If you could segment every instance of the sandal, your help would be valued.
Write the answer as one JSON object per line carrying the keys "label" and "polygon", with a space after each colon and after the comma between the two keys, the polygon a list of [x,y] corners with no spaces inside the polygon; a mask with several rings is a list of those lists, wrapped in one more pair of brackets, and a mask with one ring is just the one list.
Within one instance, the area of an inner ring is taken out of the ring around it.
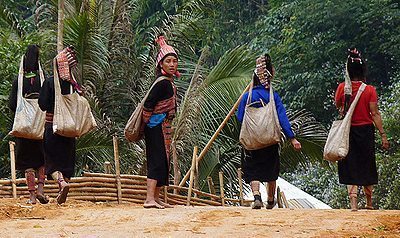
{"label": "sandal", "polygon": [[259,194],[254,194],[254,201],[252,205],[252,209],[261,209],[263,207],[263,203],[261,197],[262,196],[258,193]]}
{"label": "sandal", "polygon": [[61,204],[66,202],[68,191],[69,193],[69,184],[66,184],[61,190],[59,194],[56,199],[58,204]]}
{"label": "sandal", "polygon": [[48,197],[43,195],[44,194],[37,194],[36,197],[39,201],[41,204],[47,204],[49,201]]}
{"label": "sandal", "polygon": [[275,199],[272,201],[267,201],[266,208],[267,209],[273,209],[275,207],[277,203]]}
{"label": "sandal", "polygon": [[261,200],[256,199],[256,201],[255,199],[252,205],[252,209],[261,209],[263,206],[263,204]]}
{"label": "sandal", "polygon": [[374,210],[374,208],[375,207],[371,206],[366,205],[365,208],[367,210]]}

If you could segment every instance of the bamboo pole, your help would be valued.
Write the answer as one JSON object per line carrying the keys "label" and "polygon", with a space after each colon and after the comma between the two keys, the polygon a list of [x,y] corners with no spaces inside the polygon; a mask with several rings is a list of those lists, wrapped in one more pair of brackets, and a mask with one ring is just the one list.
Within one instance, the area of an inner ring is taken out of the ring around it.
{"label": "bamboo pole", "polygon": [[[97,173],[84,172],[82,173],[83,177],[100,177],[111,178],[115,178],[115,175],[111,174],[99,173]],[[146,181],[148,177],[140,175],[120,174],[121,178],[125,178],[129,179],[140,180]]]}
{"label": "bamboo pole", "polygon": [[220,192],[221,202],[222,206],[225,206],[225,200],[224,189],[224,185],[223,172],[221,171],[220,170],[219,175],[220,188]]}
{"label": "bamboo pole", "polygon": [[[180,172],[179,168],[178,157],[176,149],[176,144],[175,140],[173,140],[171,145],[172,153],[173,168],[174,174],[174,185],[178,185],[180,180],[181,175]],[[177,194],[177,190],[174,190],[174,193]]]}
{"label": "bamboo pole", "polygon": [[239,189],[239,193],[240,205],[243,206],[243,188],[242,173],[242,169],[240,168],[239,167],[237,171],[238,175]]}
{"label": "bamboo pole", "polygon": [[[239,105],[244,93],[249,89],[251,84],[249,84],[242,93],[233,106],[223,121],[213,135],[204,148],[199,155],[197,159],[199,161],[201,161],[211,146],[214,141],[222,130],[223,128],[229,120],[232,115],[233,115],[235,111],[238,106]],[[190,171],[188,171],[185,175],[181,182],[180,182],[179,186],[183,186],[186,182],[188,179],[190,175]]]}
{"label": "bamboo pole", "polygon": [[277,200],[278,208],[283,208],[282,198],[281,195],[280,191],[280,187],[278,185],[277,190]]}
{"label": "bamboo pole", "polygon": [[170,204],[182,205],[186,205],[186,200],[182,200],[176,199],[169,197],[169,200]]}
{"label": "bamboo pole", "polygon": [[113,136],[114,157],[115,163],[115,171],[116,175],[115,176],[117,183],[117,191],[118,203],[121,203],[122,194],[121,187],[120,167],[119,157],[118,146],[118,138],[115,136]]}
{"label": "bamboo pole", "polygon": [[13,198],[17,198],[16,177],[15,160],[15,142],[11,141],[9,141],[10,152],[11,168],[11,172],[12,190],[12,194]]}
{"label": "bamboo pole", "polygon": [[195,166],[196,160],[198,149],[198,148],[196,145],[193,150],[192,162],[190,170],[190,177],[189,188],[187,198],[187,204],[185,205],[189,206],[190,205],[191,195],[192,197],[193,181],[196,167]]}
{"label": "bamboo pole", "polygon": [[[212,199],[216,199],[216,200],[220,199],[220,197],[216,195],[207,193],[194,189],[192,189],[193,194],[194,193],[196,193],[200,196],[209,197]],[[167,187],[179,190],[183,190],[187,191],[190,189],[186,187],[182,187],[171,185],[170,185]]]}
{"label": "bamboo pole", "polygon": [[289,208],[289,205],[287,200],[283,191],[280,192],[281,196],[284,206],[284,207]]}
{"label": "bamboo pole", "polygon": [[[196,155],[195,165],[195,169],[193,181],[193,187],[194,189],[199,190],[198,182],[199,176],[198,178],[199,173],[198,166],[199,162],[198,164],[197,156]],[[197,197],[197,193],[194,193],[194,197]]]}
{"label": "bamboo pole", "polygon": [[213,178],[209,176],[208,178],[207,176],[207,181],[209,189],[210,194],[214,194],[214,195],[216,194],[214,184],[212,179]]}
{"label": "bamboo pole", "polygon": [[[70,183],[80,183],[84,182],[93,183],[108,183],[116,185],[115,184],[115,176],[114,174],[112,178],[102,177],[74,177],[70,179]],[[121,183],[126,185],[130,184],[131,185],[146,185],[146,181],[131,179],[125,178],[121,178]],[[12,185],[12,181],[7,179],[8,180],[0,180],[0,185]],[[15,180],[17,185],[20,184],[25,184],[25,180],[24,178],[20,178]],[[46,186],[50,184],[55,184],[57,183],[53,180],[46,180]]]}
{"label": "bamboo pole", "polygon": [[111,163],[109,161],[105,161],[107,162],[104,162],[104,173],[107,174],[111,174]]}
{"label": "bamboo pole", "polygon": [[[115,175],[111,175],[113,176],[111,178],[107,177],[73,177],[70,179],[70,183],[93,182],[94,183],[111,183],[115,184],[116,180],[115,179]],[[146,181],[142,180],[133,179],[125,178],[125,176],[121,176],[121,182],[122,184],[141,185],[147,185]],[[12,185],[12,180],[0,180],[0,185]],[[26,182],[24,178],[20,178],[15,180],[16,184],[25,184]],[[45,187],[47,184],[55,184],[57,183],[53,180],[47,180],[46,183]]]}
{"label": "bamboo pole", "polygon": [[[206,205],[221,206],[221,203],[214,201],[198,198],[194,198],[192,197],[190,201],[191,204],[198,203],[202,203]],[[175,198],[184,199],[186,200],[186,196],[181,195],[177,194],[169,194],[169,197]],[[186,204],[187,206],[187,203]]]}
{"label": "bamboo pole", "polygon": [[239,203],[239,205],[241,201],[239,200],[241,199],[229,198],[225,198],[227,197],[223,198],[226,200],[224,201],[231,201],[229,202]]}

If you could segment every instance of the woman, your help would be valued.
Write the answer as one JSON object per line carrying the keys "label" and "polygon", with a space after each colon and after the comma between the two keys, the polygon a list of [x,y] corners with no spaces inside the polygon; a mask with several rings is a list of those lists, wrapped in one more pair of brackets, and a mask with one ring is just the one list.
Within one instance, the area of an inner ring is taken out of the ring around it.
{"label": "woman", "polygon": [[[24,171],[30,197],[27,203],[36,204],[36,198],[43,204],[48,203],[48,199],[44,195],[45,167],[43,145],[43,140],[34,140],[16,137],[16,169]],[[25,98],[38,99],[41,87],[41,82],[39,72],[39,47],[36,45],[28,45],[23,61],[23,67],[24,73],[22,90],[22,94]],[[15,112],[17,107],[17,102],[18,80],[16,79],[13,83],[9,100],[9,106],[12,111]],[[36,171],[38,175],[38,180],[37,189],[36,191],[35,176]]]}
{"label": "woman", "polygon": [[160,209],[172,207],[172,206],[160,200],[159,195],[162,186],[167,186],[168,184],[170,150],[172,129],[171,128],[171,123],[176,111],[176,88],[174,84],[174,76],[180,77],[177,70],[178,64],[178,57],[176,52],[171,46],[167,45],[163,36],[160,36],[157,41],[161,48],[158,54],[156,64],[156,74],[157,78],[163,77],[161,81],[157,82],[151,90],[144,104],[143,119],[145,140],[146,146],[147,168],[147,193],[146,200],[144,204],[144,208],[158,208]]}
{"label": "woman", "polygon": [[[65,203],[69,189],[69,185],[66,180],[68,180],[74,175],[74,171],[76,156],[75,138],[61,136],[53,133],[53,120],[55,99],[54,78],[46,79],[40,92],[39,105],[42,111],[46,111],[46,119],[44,137],[44,147],[46,163],[46,173],[49,179],[51,177],[56,180],[59,186],[59,194],[57,197],[57,203],[60,204]],[[56,56],[56,65],[59,76],[59,81],[61,88],[61,94],[65,95],[71,93],[71,88],[74,91],[80,92],[80,87],[72,77],[71,74],[71,69],[77,65],[76,55],[72,47],[67,47]]]}
{"label": "woman", "polygon": [[[267,188],[268,198],[266,208],[271,209],[275,206],[276,202],[275,198],[276,181],[278,177],[280,168],[279,145],[275,144],[261,149],[250,151],[243,149],[242,162],[243,177],[246,183],[250,184],[254,197],[253,209],[260,209],[263,205],[260,192],[259,193],[260,182],[267,182],[268,184]],[[260,99],[265,103],[269,103],[269,87],[270,81],[273,77],[275,72],[271,62],[271,58],[267,53],[266,55],[259,57],[256,62],[257,67],[253,76],[253,88],[251,102],[253,107],[260,107],[261,105]],[[287,117],[285,108],[278,94],[274,91],[274,97],[280,125],[286,137],[290,140],[293,147],[297,151],[301,149],[301,144],[297,140],[291,128],[290,122]],[[248,91],[243,96],[239,105],[237,115],[238,119],[242,124],[248,97]]]}
{"label": "woman", "polygon": [[[350,134],[350,143],[348,155],[342,160],[338,162],[339,183],[347,185],[351,208],[354,212],[358,209],[357,204],[357,198],[358,186],[363,186],[366,199],[366,209],[373,209],[372,202],[372,197],[373,185],[378,183],[378,178],[375,157],[375,140],[374,131],[376,126],[381,136],[383,148],[388,149],[389,143],[383,128],[382,121],[377,103],[377,93],[373,86],[367,85],[360,97],[352,116]],[[361,84],[365,83],[367,68],[365,62],[361,57],[360,52],[355,48],[351,48],[348,52],[347,65],[346,69],[351,82],[351,96],[347,102],[344,92],[345,84],[344,82],[339,85],[336,91],[335,98],[336,105],[342,114],[348,109],[349,105],[354,99]]]}

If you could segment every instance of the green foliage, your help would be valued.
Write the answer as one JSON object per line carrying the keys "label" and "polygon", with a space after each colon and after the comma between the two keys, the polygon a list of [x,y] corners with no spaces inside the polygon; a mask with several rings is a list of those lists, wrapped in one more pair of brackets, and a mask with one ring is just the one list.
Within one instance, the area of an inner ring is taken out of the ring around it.
{"label": "green foliage", "polygon": [[400,113],[400,104],[398,99],[400,98],[400,74],[397,74],[393,79],[394,84],[389,87],[390,92],[387,93],[380,97],[380,107],[382,111],[382,115],[384,128],[389,140],[391,144],[391,151],[395,152],[399,150],[400,144],[400,125],[399,121]]}
{"label": "green foliage", "polygon": [[399,198],[400,190],[400,153],[390,155],[384,154],[378,154],[378,170],[379,178],[378,187],[377,185],[374,190],[375,198],[374,204],[378,204],[379,208],[386,209],[400,209],[400,196]]}
{"label": "green foliage", "polygon": [[282,97],[290,109],[306,109],[312,112],[320,122],[329,123],[334,117],[336,110],[332,102],[333,93],[338,83],[343,81],[343,72],[347,49],[354,46],[360,49],[364,57],[368,58],[369,74],[368,81],[377,86],[388,85],[392,74],[400,67],[398,58],[400,52],[397,46],[400,42],[400,17],[398,13],[398,4],[388,0],[382,1],[342,1],[305,0],[301,1],[287,1],[272,9],[269,13],[257,22],[256,27],[258,34],[252,42],[252,47],[259,51],[270,52],[276,67],[277,77],[281,82]]}

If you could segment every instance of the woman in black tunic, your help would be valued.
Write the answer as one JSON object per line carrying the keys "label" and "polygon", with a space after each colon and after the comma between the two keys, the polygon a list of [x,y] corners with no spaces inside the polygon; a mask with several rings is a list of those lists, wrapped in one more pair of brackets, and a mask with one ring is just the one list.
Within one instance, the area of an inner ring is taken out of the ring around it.
{"label": "woman in black tunic", "polygon": [[[24,171],[30,197],[27,203],[35,204],[37,199],[42,203],[47,203],[48,199],[44,195],[44,190],[45,172],[44,161],[43,140],[35,140],[16,137],[16,169]],[[36,45],[29,45],[25,54],[23,62],[23,68],[24,72],[22,92],[24,98],[38,99],[41,86],[39,71],[39,47]],[[12,111],[15,112],[17,107],[17,98],[18,80],[16,79],[13,83],[9,100],[9,106]],[[36,191],[35,178],[35,170],[38,175],[38,185]]]}
{"label": "woman in black tunic", "polygon": [[168,208],[172,206],[160,200],[159,195],[162,186],[168,186],[170,149],[171,141],[171,122],[175,115],[176,105],[176,89],[173,80],[174,75],[179,76],[177,69],[178,63],[178,57],[174,49],[170,46],[166,44],[164,37],[161,36],[157,41],[160,45],[161,49],[157,57],[157,61],[156,72],[157,78],[162,80],[157,82],[151,90],[144,104],[143,120],[145,127],[143,128],[145,137],[147,164],[147,196],[144,205],[145,208],[157,208],[161,209],[166,207]]}
{"label": "woman in black tunic", "polygon": [[[378,183],[378,176],[375,158],[375,127],[378,129],[382,139],[382,145],[384,149],[389,149],[389,143],[386,135],[384,131],[382,120],[378,108],[378,100],[375,88],[368,84],[361,95],[352,115],[349,139],[349,151],[345,159],[338,161],[339,183],[347,185],[350,201],[350,206],[353,211],[358,210],[357,198],[358,186],[363,186],[366,199],[366,209],[373,209],[372,201],[373,185]],[[355,48],[349,49],[346,67],[347,73],[351,81],[348,91],[345,88],[345,83],[340,83],[336,91],[335,98],[336,105],[340,110],[342,114],[348,110],[349,106],[354,99],[360,86],[366,81],[366,73],[367,69],[366,64],[359,51]]]}
{"label": "woman in black tunic", "polygon": [[[46,119],[44,137],[44,148],[46,163],[46,174],[58,182],[59,188],[59,194],[57,197],[58,204],[65,203],[69,189],[69,185],[67,181],[74,175],[74,171],[76,158],[76,151],[75,138],[61,136],[53,133],[53,119],[55,99],[54,78],[51,77],[46,79],[40,92],[39,105],[42,111],[46,111]],[[61,88],[61,94],[64,95],[71,94],[71,91],[80,91],[79,87],[73,79],[72,80],[70,69],[77,64],[75,53],[73,52],[71,48],[66,48],[56,56],[59,76],[60,76],[59,81]]]}

